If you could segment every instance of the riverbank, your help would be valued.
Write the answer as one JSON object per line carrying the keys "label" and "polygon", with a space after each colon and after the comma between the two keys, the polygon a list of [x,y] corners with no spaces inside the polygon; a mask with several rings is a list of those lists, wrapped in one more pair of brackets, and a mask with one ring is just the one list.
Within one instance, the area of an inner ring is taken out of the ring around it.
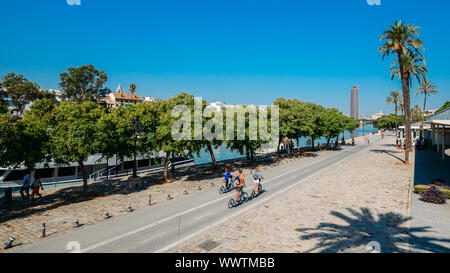
{"label": "riverbank", "polygon": [[[320,157],[336,151],[324,151],[312,153],[304,153],[296,157],[280,158],[268,157],[263,161],[252,163],[243,159],[221,162],[214,169],[210,164],[188,167],[178,170],[175,177],[169,184],[159,184],[161,173],[149,176],[142,176],[144,181],[141,189],[134,192],[128,192],[124,179],[90,184],[90,195],[83,197],[81,186],[66,187],[43,191],[44,200],[31,203],[16,202],[0,206],[0,239],[5,242],[9,236],[15,237],[17,243],[24,244],[45,240],[40,238],[42,223],[46,223],[46,232],[48,237],[55,237],[78,229],[72,228],[73,220],[78,219],[83,228],[105,221],[103,217],[105,210],[114,217],[118,217],[127,214],[127,207],[131,205],[134,210],[139,211],[149,206],[149,196],[152,195],[152,204],[160,204],[168,201],[168,195],[175,199],[184,195],[185,190],[191,194],[200,192],[199,187],[203,190],[214,187],[218,189],[223,182],[223,170],[226,165],[232,165],[234,174],[238,168],[244,169],[244,174],[248,177],[252,168],[259,166],[262,170],[275,169],[280,165],[283,169],[292,164],[302,162],[306,163],[315,157]],[[356,143],[361,143],[364,139],[356,139]]]}

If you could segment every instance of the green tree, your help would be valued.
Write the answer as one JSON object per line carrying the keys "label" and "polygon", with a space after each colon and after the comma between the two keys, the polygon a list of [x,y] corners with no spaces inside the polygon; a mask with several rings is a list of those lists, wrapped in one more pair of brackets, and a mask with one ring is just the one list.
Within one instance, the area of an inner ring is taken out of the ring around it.
{"label": "green tree", "polygon": [[2,84],[0,81],[0,114],[2,114],[7,113],[8,109],[7,99],[8,95],[7,94],[6,89],[4,89]]}
{"label": "green tree", "polygon": [[102,146],[99,142],[98,133],[98,121],[102,116],[104,111],[100,106],[92,102],[87,102],[79,104],[72,102],[64,102],[53,110],[53,118],[50,131],[51,139],[51,144],[52,154],[56,163],[60,165],[67,165],[73,162],[77,162],[82,173],[83,179],[83,193],[87,195],[88,189],[87,181],[88,177],[87,171],[83,162],[91,155],[98,153]]}
{"label": "green tree", "polygon": [[6,89],[6,93],[10,98],[11,102],[14,106],[14,110],[20,115],[24,114],[26,104],[27,104],[38,98],[39,94],[39,86],[35,83],[31,82],[22,75],[20,74],[10,73],[2,78],[2,86]]}
{"label": "green tree", "polygon": [[343,129],[342,134],[342,143],[345,144],[345,140],[344,135],[345,131],[347,131],[351,132],[357,128],[359,127],[359,122],[349,117],[342,115],[343,121],[343,125],[344,125],[342,129]]}
{"label": "green tree", "polygon": [[308,136],[311,138],[313,150],[315,144],[315,140],[321,138],[325,133],[326,128],[325,127],[324,118],[324,114],[323,113],[327,110],[323,106],[313,103],[307,103],[307,106],[313,114],[312,133]]}
{"label": "green tree", "polygon": [[93,65],[83,65],[77,68],[73,67],[69,67],[66,72],[60,73],[60,81],[59,85],[62,91],[62,95],[63,99],[75,102],[78,104],[88,101],[95,101],[99,103],[101,98],[105,96],[110,90],[103,86],[108,79],[106,72],[97,70]]}
{"label": "green tree", "polygon": [[127,112],[128,110],[121,106],[107,111],[103,112],[100,118],[98,119],[95,139],[98,139],[99,146],[98,148],[102,155],[102,159],[104,159],[108,162],[109,158],[116,156],[123,162],[125,157],[131,156],[132,148],[131,138],[133,134],[130,127]]}
{"label": "green tree", "polygon": [[410,89],[411,79],[414,78],[421,80],[421,76],[425,67],[420,64],[424,62],[420,49],[424,49],[422,42],[419,38],[418,27],[409,24],[407,25],[399,21],[393,25],[389,25],[387,30],[382,35],[380,39],[383,43],[379,50],[383,59],[391,54],[396,54],[397,61],[392,65],[393,71],[391,75],[392,79],[397,74],[401,81],[404,102],[405,116],[405,120],[406,144],[407,148],[405,152],[405,163],[409,163],[409,155],[412,145],[411,131],[410,114]]}
{"label": "green tree", "polygon": [[[202,134],[202,142],[195,142],[202,147],[199,148],[209,153],[213,166],[216,166],[217,162],[214,152],[214,150],[219,148],[224,142],[224,137],[226,117],[226,111],[223,109],[218,109],[212,108],[208,110],[207,102],[204,99],[202,102],[202,112],[203,114],[207,109],[208,115],[206,116],[202,114],[202,122],[204,130],[210,127],[212,129],[207,133],[214,135],[214,139],[207,139],[205,136],[205,130]],[[221,120],[222,124],[222,128],[216,128],[215,120]],[[214,128],[213,128],[208,123],[214,123]]]}
{"label": "green tree", "polygon": [[300,138],[310,136],[313,132],[314,115],[312,109],[305,103],[296,99],[290,99],[278,98],[274,101],[274,105],[279,105],[280,125],[280,135],[279,137],[280,141],[285,137],[292,139],[296,139],[297,143],[297,152],[301,151],[300,150]]}
{"label": "green tree", "polygon": [[[394,90],[390,92],[388,97],[386,98],[386,102],[388,105],[393,104],[394,104],[395,114],[396,116],[398,112],[398,110],[397,112],[399,106],[400,100],[400,93],[398,90]],[[398,123],[395,127],[396,135],[398,139],[398,132],[397,134],[398,128]]]}
{"label": "green tree", "polygon": [[[158,108],[157,110],[158,116],[157,120],[156,133],[154,134],[154,138],[156,149],[165,152],[164,173],[164,182],[168,182],[168,169],[171,158],[180,157],[192,156],[195,154],[199,155],[200,151],[200,146],[193,141],[194,133],[194,122],[192,117],[194,116],[194,96],[186,93],[180,93],[168,100],[153,104]],[[175,123],[179,121],[179,117],[173,116],[172,111],[176,106],[180,106],[183,105],[187,107],[187,114],[191,116],[190,124],[185,124],[187,134],[180,139],[176,140],[172,135],[172,129]]]}
{"label": "green tree", "polygon": [[[233,151],[238,151],[241,155],[245,154],[247,158],[253,162],[255,159],[255,154],[256,150],[260,148],[262,144],[268,143],[267,141],[263,141],[260,134],[259,129],[259,119],[256,107],[252,107],[244,105],[240,107],[235,107],[234,118],[235,122],[234,123],[234,139],[230,140],[229,138],[227,141],[227,148]],[[237,120],[239,115],[243,116],[245,117],[243,125],[245,128],[242,127]],[[251,126],[251,115],[256,115],[256,126],[254,127]],[[240,132],[245,132],[242,139],[238,137]]]}
{"label": "green tree", "polygon": [[[433,83],[431,83],[429,79],[425,79],[416,90],[416,96],[423,95],[424,95],[424,100],[423,113],[425,113],[426,109],[427,96],[435,95],[439,92],[438,89],[437,85]],[[423,137],[424,135],[423,121],[425,118],[424,118],[421,123],[420,125],[421,135],[419,136]]]}
{"label": "green tree", "polygon": [[16,168],[24,165],[28,171],[33,171],[38,163],[44,162],[49,160],[48,155],[48,143],[49,139],[45,125],[39,119],[35,119],[32,115],[26,115],[22,120],[9,115],[3,115],[0,119],[0,148],[0,166],[7,168],[11,167]]}
{"label": "green tree", "polygon": [[342,113],[340,113],[338,109],[334,108],[327,108],[326,110],[321,113],[324,130],[323,131],[323,135],[327,140],[327,147],[328,147],[331,139],[339,136],[343,131],[343,130],[346,126]]}
{"label": "green tree", "polygon": [[394,128],[400,124],[402,124],[404,120],[403,121],[403,116],[394,114],[389,114],[391,115],[384,116],[380,118],[377,122],[377,127],[380,128],[387,128],[389,129]]}
{"label": "green tree", "polygon": [[422,122],[424,119],[424,115],[422,110],[419,105],[415,105],[411,110],[411,122],[413,123],[418,122]]}
{"label": "green tree", "polygon": [[134,94],[136,90],[136,86],[133,82],[131,85],[130,83],[129,89],[132,94]]}
{"label": "green tree", "polygon": [[435,113],[438,113],[445,110],[450,107],[450,101],[446,101],[448,102],[445,102],[443,106],[441,106],[438,110],[437,109]]}

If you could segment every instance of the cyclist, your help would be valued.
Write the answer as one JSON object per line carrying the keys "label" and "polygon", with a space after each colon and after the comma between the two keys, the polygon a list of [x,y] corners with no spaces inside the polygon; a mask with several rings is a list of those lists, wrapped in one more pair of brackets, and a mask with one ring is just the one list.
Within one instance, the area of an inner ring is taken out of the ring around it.
{"label": "cyclist", "polygon": [[239,197],[241,193],[242,192],[244,187],[246,187],[244,175],[242,170],[239,170],[239,174],[236,175],[236,182],[237,180],[236,186],[235,184],[236,190],[235,203],[237,204],[239,201]]}
{"label": "cyclist", "polygon": [[263,178],[265,177],[261,176],[260,171],[257,167],[253,173],[254,183],[254,190],[255,194],[258,194],[259,192],[259,187],[261,183],[261,179],[265,179]]}
{"label": "cyclist", "polygon": [[231,172],[229,167],[226,167],[225,170],[225,178],[224,176],[225,184],[225,188],[228,189],[229,187],[229,183],[231,179],[232,181],[232,177]]}

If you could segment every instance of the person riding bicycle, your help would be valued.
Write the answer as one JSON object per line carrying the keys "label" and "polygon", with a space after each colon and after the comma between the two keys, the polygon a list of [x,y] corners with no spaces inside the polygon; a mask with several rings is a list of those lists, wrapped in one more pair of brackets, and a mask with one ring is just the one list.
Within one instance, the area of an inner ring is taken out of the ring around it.
{"label": "person riding bicycle", "polygon": [[261,176],[260,171],[257,167],[253,173],[254,185],[254,190],[255,194],[258,194],[259,192],[259,188],[261,183],[261,179],[265,179],[263,178],[265,177]]}
{"label": "person riding bicycle", "polygon": [[225,178],[224,176],[225,184],[225,188],[228,189],[229,187],[230,182],[232,179],[231,171],[229,167],[226,167],[225,170]]}
{"label": "person riding bicycle", "polygon": [[235,203],[237,203],[239,202],[239,198],[241,193],[242,192],[244,187],[246,187],[245,183],[245,179],[242,170],[239,170],[239,174],[236,175],[236,181],[237,183],[235,184],[236,190]]}

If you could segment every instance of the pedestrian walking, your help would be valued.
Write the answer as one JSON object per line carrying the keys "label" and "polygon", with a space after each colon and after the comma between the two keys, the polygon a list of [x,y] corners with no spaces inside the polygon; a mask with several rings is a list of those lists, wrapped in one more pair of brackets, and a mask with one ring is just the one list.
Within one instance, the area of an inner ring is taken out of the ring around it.
{"label": "pedestrian walking", "polygon": [[39,189],[40,189],[44,190],[41,179],[38,179],[32,184],[32,188],[31,201],[34,201],[34,196],[37,195],[39,196],[39,201],[42,197],[42,196],[39,191]]}
{"label": "pedestrian walking", "polygon": [[[30,174],[26,174],[23,179],[22,185],[20,191],[21,196],[23,201],[29,201],[29,194],[30,182],[31,176]],[[26,194],[26,199],[24,193],[24,191]]]}

